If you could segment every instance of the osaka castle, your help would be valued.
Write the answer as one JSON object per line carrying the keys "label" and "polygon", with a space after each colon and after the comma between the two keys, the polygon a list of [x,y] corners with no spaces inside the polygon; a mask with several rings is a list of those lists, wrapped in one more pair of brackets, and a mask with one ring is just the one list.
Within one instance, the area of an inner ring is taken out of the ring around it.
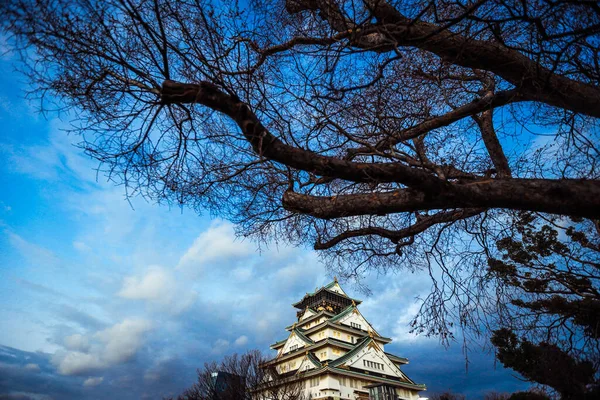
{"label": "osaka castle", "polygon": [[400,399],[415,400],[419,398],[418,393],[426,389],[425,385],[414,383],[400,368],[408,363],[408,359],[385,352],[385,346],[393,341],[389,338],[381,335],[365,318],[359,310],[360,300],[350,298],[335,279],[331,283],[318,289],[313,293],[308,293],[298,302],[292,305],[298,309],[297,320],[287,327],[288,334],[287,338],[271,345],[272,349],[277,351],[276,357],[261,366],[276,371],[278,377],[288,382],[296,382],[305,399],[350,399],[395,400]]}

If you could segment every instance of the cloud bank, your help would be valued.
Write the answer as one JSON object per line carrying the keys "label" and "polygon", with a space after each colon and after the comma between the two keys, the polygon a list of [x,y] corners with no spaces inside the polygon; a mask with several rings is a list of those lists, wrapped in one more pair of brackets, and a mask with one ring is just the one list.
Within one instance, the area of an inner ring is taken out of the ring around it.
{"label": "cloud bank", "polygon": [[107,368],[129,361],[134,357],[142,345],[145,333],[151,329],[151,322],[140,319],[128,319],[90,336],[74,335],[65,337],[65,345],[66,351],[57,351],[51,361],[62,375],[80,375]]}

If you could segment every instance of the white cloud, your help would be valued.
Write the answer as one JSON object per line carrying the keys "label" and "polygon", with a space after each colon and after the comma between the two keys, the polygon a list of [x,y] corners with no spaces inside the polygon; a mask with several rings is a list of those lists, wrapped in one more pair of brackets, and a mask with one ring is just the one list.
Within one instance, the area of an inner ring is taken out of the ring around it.
{"label": "white cloud", "polygon": [[90,344],[88,338],[80,334],[74,334],[64,338],[64,345],[68,350],[86,352],[90,349]]}
{"label": "white cloud", "polygon": [[67,375],[78,375],[102,368],[108,366],[103,362],[101,361],[98,354],[89,354],[77,351],[70,351],[68,352],[56,352],[52,359],[53,364],[57,367],[60,374]]}
{"label": "white cloud", "polygon": [[143,276],[129,276],[124,279],[123,286],[118,295],[125,298],[134,299],[158,301],[171,296],[176,286],[175,281],[171,274],[163,268],[156,266],[151,266]]}
{"label": "white cloud", "polygon": [[277,285],[280,290],[287,291],[298,289],[305,292],[312,292],[316,286],[321,286],[315,282],[315,278],[323,278],[323,265],[319,263],[313,253],[304,253],[297,252],[294,258],[290,260],[285,264],[281,262],[277,264],[274,274],[271,278]]}
{"label": "white cloud", "polygon": [[40,368],[38,364],[33,363],[29,363],[25,365],[24,368],[26,370],[34,372],[39,372],[40,370]]}
{"label": "white cloud", "polygon": [[245,346],[248,342],[248,337],[244,335],[242,335],[235,340],[234,344],[237,346]]}
{"label": "white cloud", "polygon": [[138,276],[131,276],[124,278],[123,284],[121,290],[117,293],[121,297],[136,300],[144,300],[158,305],[174,314],[180,313],[190,307],[195,301],[197,297],[197,293],[189,287],[190,283],[185,281],[181,278],[177,279],[172,272],[159,266],[150,266],[146,272]]}
{"label": "white cloud", "polygon": [[93,387],[98,385],[103,382],[104,378],[102,377],[90,377],[83,382],[83,386],[86,387]]}
{"label": "white cloud", "polygon": [[205,263],[238,259],[251,256],[254,252],[254,246],[245,241],[241,241],[236,239],[234,228],[233,224],[220,220],[215,220],[207,230],[203,232],[197,237],[192,245],[180,259],[178,266],[179,269],[185,269],[189,271],[199,270]]}
{"label": "white cloud", "polygon": [[276,324],[282,321],[276,316],[272,314],[264,315],[262,319],[257,320],[253,327],[255,331],[262,335],[266,335],[271,334],[277,330],[282,328]]}
{"label": "white cloud", "polygon": [[393,328],[393,339],[395,343],[402,343],[406,344],[431,340],[431,339],[423,335],[418,335],[410,332],[411,329],[410,324],[420,310],[421,305],[420,303],[412,302],[413,303],[406,304],[400,312],[400,314],[396,320],[395,325]]}
{"label": "white cloud", "polygon": [[[283,285],[300,281],[302,281],[302,277],[306,275],[306,270],[307,266],[302,263],[292,263],[278,269],[276,273],[277,282]],[[314,289],[310,287],[307,287],[306,290],[311,291]],[[308,284],[308,282],[305,283]]]}
{"label": "white cloud", "polygon": [[[60,351],[54,354],[51,361],[58,369],[59,373],[66,375],[79,375],[126,362],[133,358],[143,344],[145,333],[151,329],[151,322],[141,319],[125,319],[124,321],[96,333],[89,338],[85,337],[78,338],[76,334],[64,339],[67,351]],[[95,342],[89,345],[89,351],[81,351],[82,345],[91,339]],[[78,347],[80,350],[69,350]]]}
{"label": "white cloud", "polygon": [[127,361],[133,357],[143,342],[143,336],[151,327],[150,322],[142,319],[127,319],[122,322],[97,333],[95,337],[102,341],[105,345],[104,351],[102,357],[108,364],[115,364]]}
{"label": "white cloud", "polygon": [[[372,282],[371,287],[374,295],[368,298],[359,306],[362,313],[378,332],[385,336],[390,336],[395,344],[409,344],[433,340],[423,335],[419,335],[410,332],[411,328],[410,324],[420,310],[421,302],[416,300],[418,296],[425,297],[430,289],[430,280],[427,274],[413,274],[405,272],[401,280],[391,279],[386,281],[385,286],[379,281]],[[379,283],[379,288],[375,287]]]}

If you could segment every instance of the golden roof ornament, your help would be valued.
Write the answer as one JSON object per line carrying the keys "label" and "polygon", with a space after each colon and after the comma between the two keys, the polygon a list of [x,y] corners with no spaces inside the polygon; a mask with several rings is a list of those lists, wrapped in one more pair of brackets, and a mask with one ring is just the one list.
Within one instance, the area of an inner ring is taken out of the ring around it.
{"label": "golden roof ornament", "polygon": [[356,304],[354,298],[352,301],[352,306],[355,307],[356,307]]}
{"label": "golden roof ornament", "polygon": [[336,276],[334,276],[334,279],[333,277],[335,283],[338,283],[338,280]]}

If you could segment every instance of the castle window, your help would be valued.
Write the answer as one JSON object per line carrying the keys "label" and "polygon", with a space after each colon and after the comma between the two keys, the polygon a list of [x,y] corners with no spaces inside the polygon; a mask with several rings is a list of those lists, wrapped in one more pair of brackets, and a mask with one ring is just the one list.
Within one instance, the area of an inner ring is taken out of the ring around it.
{"label": "castle window", "polygon": [[298,345],[296,343],[294,346],[293,344],[290,348],[290,351],[294,351],[298,349]]}
{"label": "castle window", "polygon": [[373,369],[384,370],[384,364],[380,363],[378,363],[366,360],[363,360],[363,362],[364,366]]}
{"label": "castle window", "polygon": [[382,400],[393,399],[398,399],[395,388],[389,386],[383,385],[375,387],[371,387],[369,390],[369,398],[372,399]]}
{"label": "castle window", "polygon": [[316,378],[311,378],[310,382],[310,386],[313,387],[314,387],[318,386],[320,382],[320,378],[318,377],[314,377]]}
{"label": "castle window", "polygon": [[358,329],[362,329],[361,324],[353,323],[355,322],[350,322],[351,327]]}

